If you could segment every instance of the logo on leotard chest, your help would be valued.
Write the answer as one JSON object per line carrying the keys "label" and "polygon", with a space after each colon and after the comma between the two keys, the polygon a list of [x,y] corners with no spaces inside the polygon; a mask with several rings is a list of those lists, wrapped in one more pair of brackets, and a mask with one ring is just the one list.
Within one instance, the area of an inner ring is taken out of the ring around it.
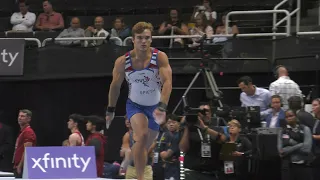
{"label": "logo on leotard chest", "polygon": [[143,76],[143,78],[141,79],[135,79],[134,82],[143,84],[145,87],[149,87],[148,81],[149,83],[150,79],[148,76]]}

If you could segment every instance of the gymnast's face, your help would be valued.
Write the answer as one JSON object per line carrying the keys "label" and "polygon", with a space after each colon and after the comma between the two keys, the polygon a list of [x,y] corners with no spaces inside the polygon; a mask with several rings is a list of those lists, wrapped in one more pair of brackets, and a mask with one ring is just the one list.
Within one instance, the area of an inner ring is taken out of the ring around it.
{"label": "gymnast's face", "polygon": [[151,31],[149,29],[145,29],[142,33],[139,34],[135,34],[133,39],[134,47],[138,50],[142,51],[146,51],[149,50],[150,47],[152,42],[152,38]]}

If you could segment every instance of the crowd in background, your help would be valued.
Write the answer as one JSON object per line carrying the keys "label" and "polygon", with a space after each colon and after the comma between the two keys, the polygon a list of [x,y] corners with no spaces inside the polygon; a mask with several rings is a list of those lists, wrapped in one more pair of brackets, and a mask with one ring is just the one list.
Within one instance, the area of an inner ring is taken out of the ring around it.
{"label": "crowd in background", "polygon": [[[77,17],[73,17],[70,22],[65,22],[61,13],[54,11],[54,7],[50,1],[43,1],[43,13],[41,13],[37,16],[29,10],[29,4],[27,0],[22,0],[18,3],[20,11],[12,14],[10,22],[12,25],[12,30],[9,32],[26,32],[39,31],[60,32],[57,38],[97,37],[104,37],[107,39],[86,41],[75,40],[71,41],[56,41],[56,43],[66,46],[79,46],[90,47],[100,45],[108,41],[109,37],[117,37],[123,40],[131,36],[131,28],[126,25],[126,20],[120,16],[114,19],[113,25],[107,25],[108,27],[112,26],[112,29],[105,29],[104,19],[100,16],[97,16],[94,21],[92,26],[84,27],[81,24],[81,18]],[[205,33],[207,37],[207,43],[220,43],[225,42],[228,38],[220,37],[212,38],[212,34],[226,34],[227,31],[230,34],[238,34],[239,31],[236,25],[230,25],[226,30],[225,13],[220,17],[218,17],[217,13],[212,7],[211,1],[207,0],[203,0],[201,4],[195,7],[193,13],[188,22],[183,22],[180,13],[177,9],[171,9],[166,20],[164,18],[162,25],[152,24],[156,27],[160,26],[158,30],[153,34],[158,35],[166,35],[170,36],[175,35],[198,35],[203,36]],[[171,40],[165,40],[161,42],[160,46],[166,47],[170,46],[183,47],[187,45],[191,47],[199,46],[199,38],[185,39],[175,38]]]}
{"label": "crowd in background", "polygon": [[[210,103],[202,103],[199,107],[202,111],[198,113],[196,117],[187,116],[183,117],[168,113],[166,123],[161,126],[159,133],[148,153],[149,157],[145,171],[145,179],[180,179],[180,163],[183,162],[185,179],[211,179],[243,180],[251,178],[250,164],[255,148],[250,139],[244,133],[245,126],[241,120],[236,120],[232,116],[224,121],[218,121]],[[304,110],[304,103],[299,86],[288,75],[288,71],[283,65],[274,70],[277,80],[270,84],[269,90],[255,86],[251,78],[247,76],[241,77],[237,82],[241,90],[240,99],[243,107],[259,106],[261,110],[261,121],[265,121],[266,128],[276,128],[280,130],[277,142],[278,156],[281,161],[281,180],[319,179],[319,137],[320,99],[312,100],[312,114]],[[105,118],[93,115],[87,116],[71,114],[66,125],[70,131],[70,137],[61,144],[65,146],[95,146],[97,176],[109,178],[125,178],[129,179],[136,178],[134,163],[130,158],[131,148],[134,143],[132,129],[129,121],[125,115],[125,125],[128,129],[122,139],[122,144],[119,154],[123,158],[123,162],[104,163],[105,148],[108,141],[104,135],[105,125]],[[30,125],[33,113],[29,110],[20,110],[18,117],[18,123],[21,129],[16,141],[13,169],[16,177],[21,177],[23,170],[23,157],[24,147],[37,146],[36,134]],[[231,160],[222,156],[227,146],[232,148]],[[89,134],[87,138],[80,130],[83,125]],[[181,150],[184,154],[183,159],[180,155]]]}

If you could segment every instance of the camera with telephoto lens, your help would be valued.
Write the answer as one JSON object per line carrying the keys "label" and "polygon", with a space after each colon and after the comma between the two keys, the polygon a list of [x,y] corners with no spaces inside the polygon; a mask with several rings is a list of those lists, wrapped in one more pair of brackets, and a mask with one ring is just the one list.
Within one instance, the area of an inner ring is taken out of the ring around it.
{"label": "camera with telephoto lens", "polygon": [[185,96],[182,96],[182,101],[184,106],[183,110],[185,118],[186,125],[191,126],[192,126],[198,123],[198,114],[200,113],[205,116],[208,111],[209,111],[208,109],[200,108],[193,108],[188,105],[187,101]]}
{"label": "camera with telephoto lens", "polygon": [[191,108],[189,106],[187,110],[185,107],[184,112],[184,114],[186,117],[185,121],[188,126],[192,126],[198,123],[198,114],[200,113],[204,116],[206,116],[206,113],[210,110],[206,109],[196,108]]}

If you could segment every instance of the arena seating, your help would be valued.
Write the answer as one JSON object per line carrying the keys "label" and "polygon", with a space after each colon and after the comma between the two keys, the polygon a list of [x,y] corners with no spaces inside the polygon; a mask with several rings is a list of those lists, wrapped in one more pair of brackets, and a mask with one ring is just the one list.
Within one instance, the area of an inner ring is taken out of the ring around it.
{"label": "arena seating", "polygon": [[[80,16],[82,22],[82,26],[85,27],[93,23],[93,17],[99,15],[104,16],[105,20],[105,29],[110,29],[112,25],[112,22],[116,16],[124,16],[127,24],[131,25],[138,21],[147,21],[153,23],[157,28],[161,23],[162,21],[166,19],[168,10],[170,8],[177,8],[181,10],[182,14],[182,20],[189,22],[194,6],[198,4],[198,2],[193,0],[179,1],[163,0],[156,3],[151,0],[140,0],[132,1],[120,0],[111,2],[104,0],[52,0],[53,6],[56,11],[61,12],[65,18],[65,23],[67,27],[70,21],[70,17],[76,16]],[[213,8],[220,14],[227,11],[236,10],[253,10],[272,9],[280,0],[265,0],[261,1],[251,0],[248,1],[244,0],[219,0],[214,2],[213,3]],[[272,16],[271,14],[265,15],[258,15],[238,16],[232,16],[233,20],[237,23],[241,33],[260,32],[271,32],[271,24]],[[11,25],[9,21],[11,14],[19,8],[14,4],[15,0],[3,0],[0,9],[1,13],[0,24],[0,31],[6,31],[11,29]],[[42,10],[42,0],[28,0],[30,6],[29,10],[39,15]]]}

